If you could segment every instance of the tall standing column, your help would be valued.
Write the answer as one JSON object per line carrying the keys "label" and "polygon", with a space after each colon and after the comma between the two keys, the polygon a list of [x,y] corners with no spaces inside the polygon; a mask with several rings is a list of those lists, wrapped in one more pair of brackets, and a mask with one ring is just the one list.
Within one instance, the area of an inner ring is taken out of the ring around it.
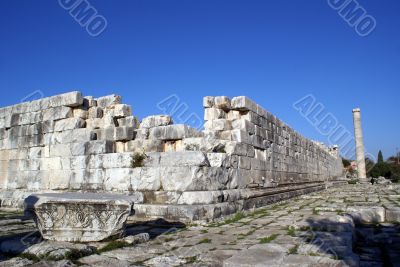
{"label": "tall standing column", "polygon": [[358,178],[361,179],[366,179],[366,172],[365,159],[364,148],[362,131],[361,124],[361,116],[359,107],[352,110],[354,111],[353,112],[354,131],[355,137],[356,153],[356,157],[358,174]]}

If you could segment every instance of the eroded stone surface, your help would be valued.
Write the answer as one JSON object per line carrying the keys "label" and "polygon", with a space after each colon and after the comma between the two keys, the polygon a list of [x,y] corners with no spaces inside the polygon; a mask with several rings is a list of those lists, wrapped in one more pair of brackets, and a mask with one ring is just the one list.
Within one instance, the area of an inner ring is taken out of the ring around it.
{"label": "eroded stone surface", "polygon": [[99,241],[111,236],[120,233],[126,222],[126,221],[132,210],[133,202],[130,197],[110,194],[80,193],[65,193],[61,194],[52,193],[38,194],[29,196],[25,201],[26,211],[34,213],[36,223],[44,239],[59,241],[82,242]]}

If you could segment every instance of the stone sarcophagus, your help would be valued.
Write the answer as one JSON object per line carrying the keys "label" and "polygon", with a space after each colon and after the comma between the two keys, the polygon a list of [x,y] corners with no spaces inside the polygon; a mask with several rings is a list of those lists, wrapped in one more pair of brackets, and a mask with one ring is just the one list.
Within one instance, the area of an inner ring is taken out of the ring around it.
{"label": "stone sarcophagus", "polygon": [[61,194],[55,193],[30,195],[25,201],[25,211],[34,216],[36,224],[44,239],[60,241],[79,242],[84,242],[99,241],[111,236],[118,234],[123,230],[128,216],[132,213],[133,204],[131,200],[128,196],[109,194],[81,193],[65,193]]}

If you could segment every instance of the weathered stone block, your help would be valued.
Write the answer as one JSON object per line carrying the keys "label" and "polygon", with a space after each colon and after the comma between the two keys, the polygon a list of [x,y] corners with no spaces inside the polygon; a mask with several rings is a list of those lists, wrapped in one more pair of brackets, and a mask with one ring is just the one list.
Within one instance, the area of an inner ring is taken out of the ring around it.
{"label": "weathered stone block", "polygon": [[[227,171],[221,168],[211,167],[160,167],[160,173],[161,183],[164,190],[175,191],[217,190],[225,189],[227,184],[229,180],[229,175]],[[210,179],[211,176],[214,179]]]}
{"label": "weathered stone block", "polygon": [[61,107],[58,107],[47,109],[43,111],[42,112],[42,120],[45,121],[59,120],[69,118],[73,116],[72,108],[64,106],[59,106]]}
{"label": "weathered stone block", "polygon": [[124,104],[116,104],[114,105],[108,106],[105,110],[105,112],[110,113],[115,119],[124,117],[131,116],[132,112],[131,106]]}
{"label": "weathered stone block", "polygon": [[114,128],[114,134],[113,139],[116,141],[128,141],[134,139],[136,132],[135,132],[133,127],[121,126],[122,127],[118,127]]}
{"label": "weathered stone block", "polygon": [[82,109],[78,108],[80,109],[74,109],[73,112],[73,117],[78,118],[84,119],[84,120],[88,119],[89,115],[89,114],[88,110]]}
{"label": "weathered stone block", "polygon": [[170,116],[166,115],[152,115],[154,116],[149,116],[143,119],[141,123],[140,124],[140,128],[149,128],[161,126],[165,126],[173,124],[172,118]]}
{"label": "weathered stone block", "polygon": [[162,126],[151,128],[150,129],[149,139],[170,140],[177,140],[185,138],[194,137],[200,137],[201,135],[202,134],[195,129],[189,126],[180,124],[176,125]]}
{"label": "weathered stone block", "polygon": [[226,118],[226,113],[223,109],[211,108],[206,108],[204,111],[204,120],[209,121],[207,120],[224,119]]}
{"label": "weathered stone block", "polygon": [[214,105],[217,109],[218,108],[228,111],[231,107],[231,103],[230,99],[226,96],[216,96],[214,99]]}
{"label": "weathered stone block", "polygon": [[353,206],[347,208],[347,212],[349,212],[355,223],[380,223],[385,221],[385,208],[381,207],[371,207]]}
{"label": "weathered stone block", "polygon": [[131,175],[132,169],[130,168],[113,168],[111,169],[107,169],[105,170],[105,174],[104,189],[107,191],[121,191],[119,192],[128,191],[131,187]]}
{"label": "weathered stone block", "polygon": [[214,131],[225,131],[230,130],[232,129],[231,122],[230,120],[222,119],[214,119],[216,120],[211,120],[207,121],[204,125],[205,130]]}
{"label": "weathered stone block", "polygon": [[139,153],[144,152],[162,152],[163,150],[163,141],[157,140],[136,139],[125,143],[125,152]]}
{"label": "weathered stone block", "polygon": [[207,96],[203,97],[203,107],[208,108],[212,108],[214,105],[214,97],[210,96]]}
{"label": "weathered stone block", "polygon": [[128,217],[131,213],[133,204],[131,199],[127,196],[105,194],[83,193],[65,193],[61,194],[49,193],[29,196],[25,201],[25,211],[35,215],[35,221],[44,239],[59,241],[80,242],[85,242],[100,241],[110,236],[118,234],[122,231]]}
{"label": "weathered stone block", "polygon": [[90,109],[89,107],[88,113],[88,117],[89,119],[102,118],[103,116],[103,108],[99,107],[91,107]]}
{"label": "weathered stone block", "polygon": [[231,108],[235,110],[246,111],[250,111],[257,112],[257,104],[253,101],[247,97],[243,96],[240,96],[232,98],[231,103]]}
{"label": "weathered stone block", "polygon": [[86,121],[80,118],[68,118],[70,119],[66,119],[60,120],[55,122],[54,131],[62,131],[76,129],[80,128],[84,128],[86,125]]}
{"label": "weathered stone block", "polygon": [[136,129],[139,127],[140,123],[137,117],[131,116],[129,116],[124,118],[120,118],[116,121],[118,121],[118,126],[123,126],[132,127]]}
{"label": "weathered stone block", "polygon": [[122,100],[121,96],[113,94],[114,95],[111,95],[100,97],[96,99],[97,105],[99,107],[104,108],[108,107],[112,105],[119,104],[121,104],[121,100]]}
{"label": "weathered stone block", "polygon": [[160,167],[137,167],[139,168],[135,168],[132,170],[131,179],[131,185],[133,190],[138,191],[156,191],[161,189]]}
{"label": "weathered stone block", "polygon": [[[79,106],[83,104],[83,98],[81,93],[76,91],[75,92],[71,92],[59,95],[54,96],[47,99],[46,99],[49,103],[49,107],[58,107],[62,106],[75,107]],[[41,105],[46,105],[46,104],[42,102]]]}
{"label": "weathered stone block", "polygon": [[[199,151],[180,151],[176,152],[169,152],[159,153],[160,157],[160,160],[153,163],[156,166],[210,166],[210,164],[206,156],[203,152]],[[155,153],[150,153],[153,154]],[[148,166],[150,165],[145,165]]]}

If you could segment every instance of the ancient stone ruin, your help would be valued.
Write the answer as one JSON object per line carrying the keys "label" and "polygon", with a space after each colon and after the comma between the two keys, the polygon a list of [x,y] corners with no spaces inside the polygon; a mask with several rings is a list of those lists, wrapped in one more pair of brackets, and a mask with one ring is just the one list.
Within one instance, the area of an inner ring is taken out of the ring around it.
{"label": "ancient stone ruin", "polygon": [[129,196],[134,203],[135,219],[160,218],[184,222],[197,221],[207,221],[242,210],[258,207],[302,194],[324,189],[339,182],[343,169],[340,156],[335,148],[328,148],[319,143],[306,139],[272,114],[245,96],[231,98],[221,96],[204,98],[204,130],[197,130],[187,125],[173,124],[171,117],[164,115],[149,116],[140,121],[132,115],[131,106],[121,103],[121,96],[113,95],[96,98],[82,96],[81,92],[70,92],[64,94],[2,108],[0,110],[0,191],[1,207],[22,208],[25,198],[34,193],[53,193],[76,192],[109,193]]}

